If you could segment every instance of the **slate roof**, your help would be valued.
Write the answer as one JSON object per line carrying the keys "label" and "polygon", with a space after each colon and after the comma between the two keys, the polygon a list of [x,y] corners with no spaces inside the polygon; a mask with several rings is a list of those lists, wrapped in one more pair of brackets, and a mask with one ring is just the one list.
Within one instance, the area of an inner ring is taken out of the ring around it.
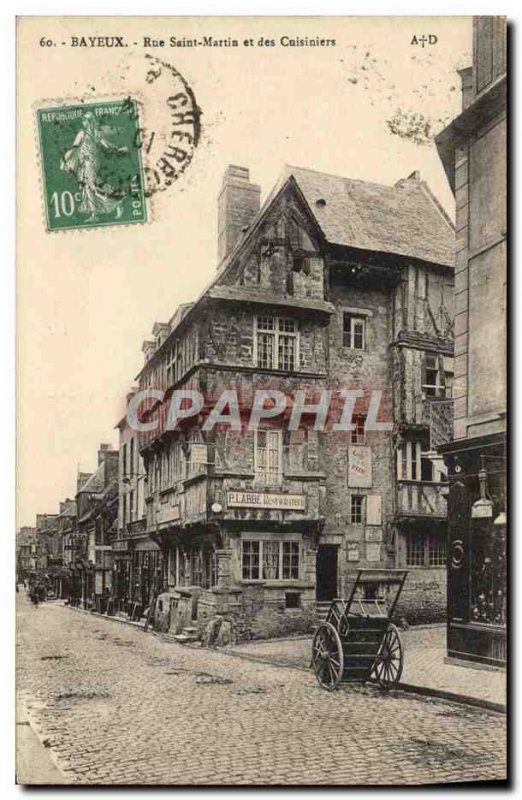
{"label": "slate roof", "polygon": [[333,244],[346,245],[356,248],[412,257],[453,267],[455,239],[454,229],[449,218],[429,189],[425,182],[414,178],[409,178],[399,181],[393,187],[328,174],[298,167],[286,166],[284,178],[293,176],[327,241]]}
{"label": "slate roof", "polygon": [[78,494],[82,492],[97,493],[101,493],[105,486],[105,480],[104,465],[102,463],[86,482],[81,486],[77,493]]}

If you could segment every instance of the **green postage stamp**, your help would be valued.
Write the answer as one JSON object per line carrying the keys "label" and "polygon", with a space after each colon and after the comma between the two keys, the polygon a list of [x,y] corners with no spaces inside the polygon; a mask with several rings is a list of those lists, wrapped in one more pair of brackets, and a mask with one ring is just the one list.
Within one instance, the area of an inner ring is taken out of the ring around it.
{"label": "green postage stamp", "polygon": [[142,159],[138,108],[135,100],[129,98],[120,100],[42,108],[37,109],[37,120],[43,176],[43,192],[48,231],[106,226],[147,222],[147,212]]}

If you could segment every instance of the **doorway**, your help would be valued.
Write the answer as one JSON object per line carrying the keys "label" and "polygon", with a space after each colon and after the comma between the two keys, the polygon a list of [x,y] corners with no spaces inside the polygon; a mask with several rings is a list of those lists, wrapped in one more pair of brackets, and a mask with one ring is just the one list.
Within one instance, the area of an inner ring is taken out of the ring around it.
{"label": "doorway", "polygon": [[337,597],[337,580],[338,558],[338,545],[319,545],[316,558],[316,597],[317,601],[329,601]]}

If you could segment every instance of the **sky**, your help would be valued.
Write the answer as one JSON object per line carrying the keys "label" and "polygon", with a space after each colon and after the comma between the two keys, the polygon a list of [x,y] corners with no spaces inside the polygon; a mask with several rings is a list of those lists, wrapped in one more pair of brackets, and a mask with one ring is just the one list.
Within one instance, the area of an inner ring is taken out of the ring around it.
{"label": "sky", "polygon": [[[217,197],[225,167],[231,163],[250,168],[251,179],[262,186],[262,199],[269,193],[286,163],[389,185],[417,170],[453,218],[453,198],[431,137],[460,111],[459,69],[471,63],[471,18],[255,18],[198,19],[120,18],[116,20],[85,18],[24,19],[19,27],[18,146],[18,525],[33,525],[36,513],[56,513],[60,499],[74,496],[77,470],[93,471],[99,442],[118,443],[116,424],[124,412],[124,398],[142,364],[141,344],[150,337],[154,321],[167,321],[180,303],[191,301],[210,282],[217,265]],[[267,38],[318,36],[336,39],[336,47],[163,48],[159,55],[177,68],[191,86],[202,111],[202,137],[188,170],[166,191],[153,197],[148,224],[54,233],[45,231],[38,141],[35,135],[34,111],[43,102],[71,103],[134,94],[143,102],[146,124],[162,132],[160,101],[146,81],[144,35],[166,39],[170,37]],[[72,35],[124,34],[128,51],[38,46],[42,35],[67,43]],[[436,45],[412,45],[413,36],[437,36]]]}

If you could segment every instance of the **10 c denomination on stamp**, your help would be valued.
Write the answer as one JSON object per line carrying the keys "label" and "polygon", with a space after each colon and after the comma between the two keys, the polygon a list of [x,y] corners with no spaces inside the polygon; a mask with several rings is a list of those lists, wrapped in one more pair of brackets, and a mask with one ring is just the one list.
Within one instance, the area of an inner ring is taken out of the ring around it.
{"label": "10 c denomination on stamp", "polygon": [[48,231],[87,228],[147,222],[147,213],[141,145],[139,116],[137,102],[129,97],[123,99],[91,103],[64,104],[56,107],[40,108],[36,111],[43,177],[43,191]]}

